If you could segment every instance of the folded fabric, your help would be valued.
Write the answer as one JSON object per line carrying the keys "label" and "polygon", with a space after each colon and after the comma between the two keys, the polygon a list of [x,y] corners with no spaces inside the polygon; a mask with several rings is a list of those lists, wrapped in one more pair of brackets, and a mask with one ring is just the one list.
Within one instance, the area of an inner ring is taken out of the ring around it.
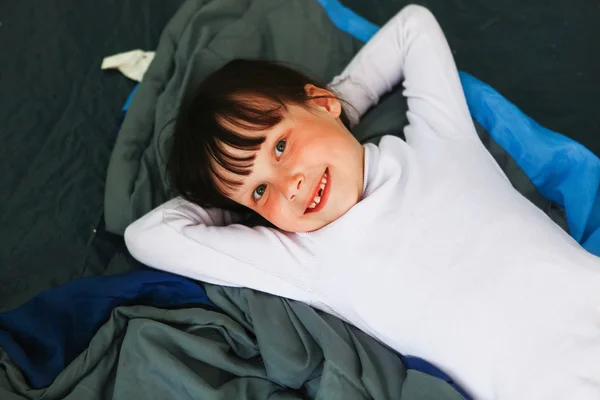
{"label": "folded fabric", "polygon": [[138,49],[117,54],[104,58],[101,65],[101,69],[118,69],[122,74],[131,79],[140,83],[145,73],[153,59],[155,54],[154,52],[146,52]]}
{"label": "folded fabric", "polygon": [[206,293],[222,312],[193,307],[171,310],[145,306],[117,307],[91,340],[89,346],[46,388],[33,391],[0,347],[0,400],[79,400],[130,399],[157,400],[171,399],[234,400],[277,400],[324,399],[363,400],[463,400],[462,396],[443,380],[412,370],[407,370],[397,354],[357,328],[305,304],[245,289],[206,286]]}
{"label": "folded fabric", "polygon": [[72,361],[88,346],[91,339],[101,325],[105,323],[115,307],[132,304],[168,308],[195,305],[212,306],[202,286],[187,279],[166,273],[152,270],[142,270],[118,275],[77,280],[51,290],[42,293],[20,307],[8,312],[0,314],[0,345],[21,370],[33,388],[42,388],[48,386],[63,370]]}

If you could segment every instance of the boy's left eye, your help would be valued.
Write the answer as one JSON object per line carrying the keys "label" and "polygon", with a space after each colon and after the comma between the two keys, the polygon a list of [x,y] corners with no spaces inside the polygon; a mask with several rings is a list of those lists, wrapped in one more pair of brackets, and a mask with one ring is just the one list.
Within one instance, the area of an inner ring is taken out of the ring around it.
{"label": "boy's left eye", "polygon": [[275,147],[275,155],[278,157],[280,157],[283,153],[285,149],[286,145],[286,141],[287,140],[283,139],[279,141]]}
{"label": "boy's left eye", "polygon": [[253,197],[254,201],[257,201],[262,197],[266,190],[266,185],[264,184],[260,184],[253,192]]}

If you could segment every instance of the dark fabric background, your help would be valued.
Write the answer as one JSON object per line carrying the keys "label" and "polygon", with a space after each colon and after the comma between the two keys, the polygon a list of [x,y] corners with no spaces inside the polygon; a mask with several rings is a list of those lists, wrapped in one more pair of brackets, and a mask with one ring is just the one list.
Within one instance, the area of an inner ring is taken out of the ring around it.
{"label": "dark fabric background", "polygon": [[[79,277],[119,272],[111,261],[115,252],[126,258],[121,239],[105,232],[100,224],[105,174],[121,106],[135,84],[116,72],[100,71],[100,63],[104,56],[137,48],[153,50],[165,25],[182,0],[111,0],[95,1],[57,0],[2,0],[0,7],[0,311],[16,306],[41,291]],[[493,86],[543,125],[572,137],[600,155],[600,101],[597,94],[600,88],[600,2],[587,0],[562,1],[554,0],[430,0],[417,2],[429,7],[438,18],[454,51],[459,68],[475,75]],[[382,24],[408,2],[395,0],[342,0],[345,4],[373,22]]]}
{"label": "dark fabric background", "polygon": [[100,71],[102,57],[137,48],[154,49],[163,28],[182,1],[146,0],[142,1],[122,0],[82,1],[78,0],[1,0],[0,5],[0,128],[0,306],[0,310],[19,304],[45,288],[55,286],[86,274],[85,265],[86,249],[95,236],[93,231],[101,219],[105,173],[115,136],[116,121],[123,103],[135,84],[116,72]]}

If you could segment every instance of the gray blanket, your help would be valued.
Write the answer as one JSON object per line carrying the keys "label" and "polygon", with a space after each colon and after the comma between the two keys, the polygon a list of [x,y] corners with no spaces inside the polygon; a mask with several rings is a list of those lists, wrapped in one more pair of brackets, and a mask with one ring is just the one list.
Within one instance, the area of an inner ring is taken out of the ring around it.
{"label": "gray blanket", "polygon": [[120,307],[113,311],[110,319],[97,333],[86,350],[46,389],[32,390],[18,370],[0,348],[0,400],[55,400],[136,399],[153,400],[176,399],[231,400],[270,399],[275,400],[308,399],[338,399],[455,400],[463,399],[448,383],[416,371],[406,370],[399,356],[359,330],[327,314],[315,310],[304,304],[253,291],[208,286],[207,291],[211,299],[223,312],[201,308],[170,310],[142,306]]}

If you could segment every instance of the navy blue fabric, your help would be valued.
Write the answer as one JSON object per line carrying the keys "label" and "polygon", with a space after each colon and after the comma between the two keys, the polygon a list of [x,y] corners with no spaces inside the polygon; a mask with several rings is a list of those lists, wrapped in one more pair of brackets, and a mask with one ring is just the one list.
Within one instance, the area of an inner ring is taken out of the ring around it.
{"label": "navy blue fabric", "polygon": [[402,356],[402,360],[406,368],[410,370],[415,370],[442,380],[448,383],[466,399],[469,400],[470,396],[460,387],[446,374],[438,368],[426,361],[420,358],[416,357],[406,356]]}
{"label": "navy blue fabric", "polygon": [[99,327],[108,320],[111,312],[116,306],[131,305],[145,305],[163,308],[175,308],[185,306],[212,306],[203,288],[193,281],[174,275],[157,271],[144,269],[139,271],[118,275],[77,280],[51,290],[42,293],[23,305],[11,311],[0,314],[0,345],[21,370],[33,388],[41,388],[49,386],[61,371],[86,348]]}

